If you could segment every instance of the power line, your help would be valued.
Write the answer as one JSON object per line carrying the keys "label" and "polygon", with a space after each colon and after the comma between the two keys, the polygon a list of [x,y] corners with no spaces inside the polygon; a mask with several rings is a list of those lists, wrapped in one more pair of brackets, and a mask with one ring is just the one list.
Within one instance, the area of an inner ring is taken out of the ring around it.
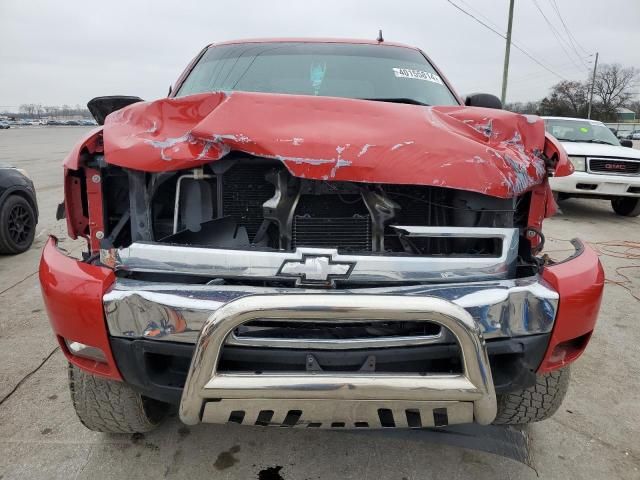
{"label": "power line", "polygon": [[[580,45],[578,43],[573,35],[569,29],[560,12],[558,6],[554,0],[549,0],[549,2],[555,12],[561,23],[566,34],[568,41],[567,43],[584,66],[589,72],[589,68],[584,60],[585,56],[592,57],[594,54],[590,53]],[[579,46],[584,53],[585,54],[580,54],[575,46]]]}
{"label": "power line", "polygon": [[[550,72],[542,71],[535,71],[534,73],[516,76],[512,78],[510,76],[510,83],[521,83],[542,78],[551,76]],[[567,75],[571,75],[571,72],[568,70],[576,70],[574,66],[568,62],[560,66],[556,67],[559,71]],[[580,69],[580,74],[582,71]]]}
{"label": "power line", "polygon": [[[569,59],[579,68],[580,67],[571,56],[565,46],[561,38],[559,33],[552,23],[545,14],[539,5],[537,0],[532,0],[535,6],[547,24],[552,33],[555,37],[564,52]],[[581,62],[582,58],[576,53]],[[583,61],[584,69],[587,68]],[[568,41],[567,44],[571,47]]]}
{"label": "power line", "polygon": [[[451,0],[447,0],[447,2],[466,15],[470,17],[488,29],[502,38],[506,40],[506,36],[465,10]],[[545,65],[525,50],[513,42],[511,43],[514,47],[533,61],[540,66],[554,75],[563,80],[567,80],[566,78],[554,71],[550,68]]]}
{"label": "power line", "polygon": [[497,29],[498,29],[502,28],[499,26],[489,18],[483,14],[482,13],[481,11],[475,8],[467,2],[464,0],[457,0],[461,3],[464,4],[467,8],[476,12],[476,15],[482,18],[488,23]]}
{"label": "power line", "polygon": [[[468,9],[472,11],[490,25],[496,29],[500,30],[500,27],[488,17],[479,10],[465,0],[458,0],[458,2],[464,5]],[[514,80],[520,80],[534,76],[540,76],[549,75],[549,72],[537,72],[539,73],[514,78]],[[562,73],[562,70],[567,70],[566,66],[569,65],[569,62],[558,65],[551,66]],[[572,66],[579,69],[584,68],[580,65],[577,65],[573,59],[569,58]],[[520,39],[516,39],[521,47],[524,48],[529,49],[529,47],[523,44]],[[594,63],[590,60],[586,61],[587,67],[587,71],[590,71],[591,66],[587,65]],[[588,57],[593,57],[595,54],[589,54]]]}
{"label": "power line", "polygon": [[561,14],[558,6],[555,0],[549,0],[557,15],[560,20],[567,35],[570,40],[572,40],[573,44],[578,46],[586,55],[592,56],[592,54],[581,46],[570,31],[563,18]]}

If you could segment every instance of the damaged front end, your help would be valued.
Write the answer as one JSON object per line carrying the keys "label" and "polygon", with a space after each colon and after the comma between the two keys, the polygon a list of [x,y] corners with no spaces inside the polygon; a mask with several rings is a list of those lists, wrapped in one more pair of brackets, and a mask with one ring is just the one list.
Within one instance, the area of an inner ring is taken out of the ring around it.
{"label": "damaged front end", "polygon": [[[130,105],[107,116],[104,127],[93,132],[65,160],[66,215],[70,236],[87,238],[90,249],[76,272],[49,243],[40,272],[51,316],[73,318],[73,312],[57,308],[52,301],[71,291],[57,275],[70,270],[92,288],[78,293],[88,303],[100,297],[107,324],[97,339],[66,327],[57,329],[62,346],[68,339],[104,350],[101,362],[110,368],[90,367],[63,346],[70,361],[96,374],[125,380],[152,398],[181,405],[184,422],[226,422],[239,408],[257,423],[262,411],[307,410],[309,418],[331,424],[340,404],[353,413],[348,422],[372,423],[380,410],[419,411],[412,424],[396,419],[397,426],[427,426],[469,422],[490,423],[495,416],[496,394],[532,383],[539,368],[553,369],[577,357],[579,348],[558,353],[556,346],[591,333],[598,306],[581,312],[586,321],[577,333],[570,328],[555,335],[560,304],[568,313],[585,290],[573,289],[561,300],[559,285],[577,281],[571,271],[545,264],[538,255],[542,247],[541,221],[556,210],[546,177],[571,173],[565,153],[545,132],[541,119],[500,111],[459,106],[433,107],[338,98],[238,92],[218,92]],[[594,273],[592,251],[578,257],[584,277]]]}
{"label": "damaged front end", "polygon": [[[336,254],[392,256],[400,261],[409,257],[475,257],[487,271],[488,278],[513,276],[517,268],[536,269],[531,252],[536,253],[542,219],[554,210],[546,179],[547,173],[566,168],[566,156],[545,135],[541,120],[500,111],[459,107],[423,107],[346,99],[234,92],[206,94],[132,105],[109,116],[103,131],[93,135],[67,159],[67,211],[71,233],[88,236],[93,251],[106,250],[105,258],[116,259],[120,250],[138,242],[258,251],[293,252],[303,247],[334,249]],[[441,279],[458,279],[459,273],[444,272]]]}

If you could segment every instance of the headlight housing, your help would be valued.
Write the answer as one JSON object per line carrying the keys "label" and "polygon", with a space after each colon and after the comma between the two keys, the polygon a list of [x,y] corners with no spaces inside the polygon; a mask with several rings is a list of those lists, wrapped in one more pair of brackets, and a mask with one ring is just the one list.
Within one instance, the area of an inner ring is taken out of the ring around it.
{"label": "headlight housing", "polygon": [[569,156],[569,160],[570,160],[573,166],[576,171],[586,171],[586,157],[582,156]]}

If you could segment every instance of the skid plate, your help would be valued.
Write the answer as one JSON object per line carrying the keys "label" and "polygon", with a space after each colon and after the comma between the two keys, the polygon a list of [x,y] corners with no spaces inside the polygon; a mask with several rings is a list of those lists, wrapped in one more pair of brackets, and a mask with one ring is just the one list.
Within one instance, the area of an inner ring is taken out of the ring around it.
{"label": "skid plate", "polygon": [[473,422],[473,402],[441,401],[404,401],[384,402],[373,400],[345,400],[271,399],[260,399],[239,401],[235,399],[227,399],[215,402],[206,402],[201,420],[205,423],[236,423],[244,425],[271,426],[306,428],[411,428],[434,427]]}

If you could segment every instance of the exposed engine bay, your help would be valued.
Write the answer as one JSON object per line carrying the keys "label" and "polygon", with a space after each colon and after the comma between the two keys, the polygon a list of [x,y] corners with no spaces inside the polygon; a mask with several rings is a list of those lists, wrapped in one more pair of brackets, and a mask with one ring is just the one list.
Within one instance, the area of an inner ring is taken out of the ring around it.
{"label": "exposed engine bay", "polygon": [[402,226],[516,228],[521,232],[518,266],[527,276],[536,270],[537,264],[526,236],[530,192],[514,198],[498,198],[474,192],[434,186],[394,185],[316,180],[293,177],[281,162],[231,153],[227,158],[195,169],[172,172],[147,173],[107,165],[102,155],[96,155],[90,163],[101,172],[104,198],[105,236],[101,241],[101,249],[127,248],[132,242],[150,242],[211,248],[292,251],[302,247],[333,248],[344,254],[371,254],[401,256],[457,256],[499,257],[503,244],[498,237],[467,238],[454,236],[414,237]]}

